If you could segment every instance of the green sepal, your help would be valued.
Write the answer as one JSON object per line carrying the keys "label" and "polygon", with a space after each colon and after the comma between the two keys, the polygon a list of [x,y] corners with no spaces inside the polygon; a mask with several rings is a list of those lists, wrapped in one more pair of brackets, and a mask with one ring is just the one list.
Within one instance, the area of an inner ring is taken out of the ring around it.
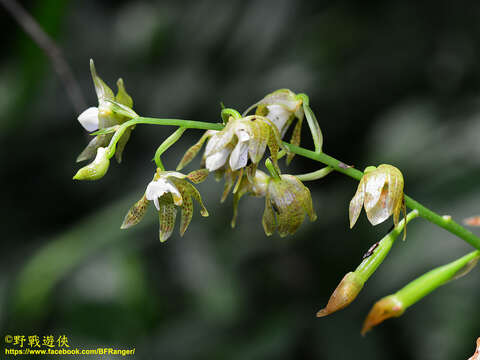
{"label": "green sepal", "polygon": [[302,100],[303,109],[307,120],[315,147],[315,152],[322,152],[323,142],[323,135],[315,115],[310,107],[309,102],[309,97],[305,94],[298,94],[297,97]]}
{"label": "green sepal", "polygon": [[90,59],[90,66],[91,74],[94,84],[98,100],[112,100],[115,98],[112,90],[106,84],[97,74],[94,63],[93,59]]}
{"label": "green sepal", "polygon": [[104,100],[109,103],[111,105],[110,109],[114,114],[124,116],[131,119],[139,117],[139,115],[132,109],[116,101],[109,99]]}
{"label": "green sepal", "polygon": [[133,107],[133,100],[132,98],[126,91],[122,77],[117,80],[117,84],[118,90],[115,98],[116,102],[126,106],[126,107],[131,108]]}
{"label": "green sepal", "polygon": [[133,125],[128,127],[118,141],[116,145],[115,156],[117,163],[121,163],[122,161],[122,155],[126,145],[130,137],[132,132],[135,127],[135,125]]}
{"label": "green sepal", "polygon": [[92,136],[102,135],[109,134],[116,132],[120,126],[119,125],[115,125],[110,127],[100,129],[90,134]]}

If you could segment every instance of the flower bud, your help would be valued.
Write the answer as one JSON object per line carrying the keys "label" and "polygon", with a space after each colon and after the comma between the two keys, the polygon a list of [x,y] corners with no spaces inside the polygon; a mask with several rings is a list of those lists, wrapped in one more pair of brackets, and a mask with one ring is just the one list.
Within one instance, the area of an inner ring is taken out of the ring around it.
{"label": "flower bud", "polygon": [[385,320],[394,317],[398,317],[402,315],[405,311],[405,307],[403,303],[399,298],[399,296],[395,294],[386,297],[375,303],[375,304],[369,313],[364,323],[361,332],[364,336],[370,329],[379,324]]}
{"label": "flower bud", "polygon": [[326,307],[317,312],[317,317],[323,317],[342,309],[348,306],[357,296],[361,290],[363,286],[364,282],[362,278],[355,272],[348,272],[344,277],[331,296]]}
{"label": "flower bud", "polygon": [[75,180],[97,180],[101,178],[105,175],[108,170],[110,161],[109,160],[106,148],[101,147],[97,149],[97,153],[96,157],[94,161],[88,165],[80,169],[73,178]]}

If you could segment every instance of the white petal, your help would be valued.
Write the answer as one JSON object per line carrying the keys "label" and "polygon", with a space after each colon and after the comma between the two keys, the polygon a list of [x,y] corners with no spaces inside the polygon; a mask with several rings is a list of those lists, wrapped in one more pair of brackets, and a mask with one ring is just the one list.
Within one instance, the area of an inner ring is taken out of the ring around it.
{"label": "white petal", "polygon": [[387,219],[392,213],[393,208],[392,203],[388,198],[388,188],[384,187],[386,186],[387,175],[384,173],[376,174],[378,173],[369,173],[367,175],[365,187],[365,198],[364,205],[367,217],[372,225],[376,225],[381,223]]}
{"label": "white petal", "polygon": [[98,112],[98,108],[96,107],[90,107],[84,111],[78,116],[78,120],[83,127],[88,131],[91,132],[97,130],[99,126]]}
{"label": "white petal", "polygon": [[145,197],[146,195],[147,200],[153,200],[158,210],[159,208],[158,199],[162,196],[167,193],[172,193],[175,200],[176,198],[175,205],[182,205],[182,200],[181,195],[177,188],[169,181],[165,179],[160,178],[149,183],[145,192]]}
{"label": "white petal", "polygon": [[286,127],[285,125],[287,124],[288,120],[292,114],[285,106],[273,104],[274,105],[268,105],[267,108],[269,111],[266,117],[274,123],[283,137],[285,130],[286,132]]}
{"label": "white petal", "polygon": [[225,128],[212,136],[208,141],[206,146],[205,155],[208,156],[219,151],[227,146],[233,140],[234,133],[232,125],[228,124]]}
{"label": "white petal", "polygon": [[247,129],[243,124],[239,124],[236,128],[235,130],[235,134],[237,137],[239,142],[245,142],[251,139]]}
{"label": "white petal", "polygon": [[365,200],[364,202],[365,206],[365,210],[368,211],[377,205],[381,197],[383,188],[385,184],[387,178],[385,173],[371,173],[364,175],[366,176],[365,181]]}
{"label": "white petal", "polygon": [[353,227],[358,219],[359,216],[364,205],[365,186],[363,178],[359,184],[356,192],[353,198],[351,199],[349,207],[349,212],[350,228],[354,228]]}
{"label": "white petal", "polygon": [[246,142],[238,142],[231,154],[229,162],[231,169],[235,171],[246,166],[248,159],[248,141]]}
{"label": "white petal", "polygon": [[253,184],[252,191],[254,195],[254,196],[263,197],[266,195],[268,185],[270,178],[269,176],[262,171],[261,170],[257,170],[255,174]]}
{"label": "white petal", "polygon": [[281,104],[286,107],[288,111],[292,112],[296,111],[301,103],[301,101],[299,100],[280,100],[276,103]]}
{"label": "white petal", "polygon": [[101,147],[100,147],[97,149],[97,153],[95,158],[93,162],[96,164],[98,164],[104,162],[105,160],[109,160],[107,158],[107,148]]}
{"label": "white petal", "polygon": [[223,166],[226,162],[227,158],[231,151],[231,149],[227,147],[213,154],[206,157],[206,168],[211,172],[216,170]]}

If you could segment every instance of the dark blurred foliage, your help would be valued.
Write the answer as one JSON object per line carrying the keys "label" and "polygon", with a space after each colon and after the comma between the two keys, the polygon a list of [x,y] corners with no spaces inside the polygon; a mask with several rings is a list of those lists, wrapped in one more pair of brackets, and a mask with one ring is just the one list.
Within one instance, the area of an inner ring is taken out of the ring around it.
{"label": "dark blurred foliage", "polygon": [[[443,287],[407,311],[401,318],[387,321],[363,338],[359,334],[362,322],[372,304],[428,270],[465,254],[470,248],[460,240],[420,219],[410,223],[407,242],[399,242],[350,308],[323,319],[314,318],[344,274],[357,266],[363,253],[388,230],[391,223],[372,228],[363,215],[354,230],[348,230],[348,203],[356,188],[356,182],[337,174],[309,184],[319,218],[314,224],[306,222],[294,237],[264,236],[261,224],[263,199],[242,199],[237,229],[230,229],[231,203],[219,205],[222,185],[212,179],[199,186],[211,216],[203,220],[198,213],[183,239],[176,234],[163,245],[157,239],[157,219],[152,210],[140,226],[124,232],[119,227],[128,208],[141,195],[155,168],[151,160],[157,145],[174,129],[139,125],[128,144],[122,165],[113,164],[105,178],[95,183],[74,183],[71,178],[79,166],[74,160],[88,141],[63,87],[46,56],[3,9],[0,13],[3,51],[0,60],[0,172],[2,176],[0,303],[0,328],[4,334],[67,334],[73,347],[136,347],[136,359],[465,359],[472,354],[480,329],[478,271]],[[97,104],[88,69],[88,59],[94,57],[98,72],[112,87],[118,76],[123,77],[139,114],[219,122],[220,101],[241,111],[277,87],[307,93],[323,129],[326,152],[360,168],[386,162],[403,169],[408,194],[436,210],[460,219],[480,212],[480,102],[480,21],[479,1],[403,1],[399,0],[343,1],[80,1],[42,0],[22,3],[61,47],[90,105]],[[166,155],[164,163],[173,169],[187,147],[199,138],[201,133],[192,129]],[[317,169],[319,165],[297,156],[287,172],[298,173]]]}

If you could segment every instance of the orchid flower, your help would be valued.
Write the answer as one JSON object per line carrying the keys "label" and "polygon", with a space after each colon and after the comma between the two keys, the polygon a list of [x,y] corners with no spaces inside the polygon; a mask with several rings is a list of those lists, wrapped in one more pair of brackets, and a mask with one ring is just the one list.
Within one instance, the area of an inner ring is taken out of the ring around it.
{"label": "orchid flower", "polygon": [[170,171],[162,171],[158,169],[152,181],[148,185],[142,198],[133,205],[126,215],[121,227],[123,229],[129,228],[139,223],[146,212],[149,202],[153,201],[158,212],[160,225],[159,236],[161,242],[166,241],[171,235],[174,228],[177,210],[177,206],[181,208],[181,212],[180,235],[183,236],[193,216],[193,203],[192,198],[196,200],[201,206],[201,215],[205,217],[209,215],[205,207],[198,191],[187,179],[195,183],[202,182],[209,173],[205,170],[194,171],[186,175],[178,172]]}

